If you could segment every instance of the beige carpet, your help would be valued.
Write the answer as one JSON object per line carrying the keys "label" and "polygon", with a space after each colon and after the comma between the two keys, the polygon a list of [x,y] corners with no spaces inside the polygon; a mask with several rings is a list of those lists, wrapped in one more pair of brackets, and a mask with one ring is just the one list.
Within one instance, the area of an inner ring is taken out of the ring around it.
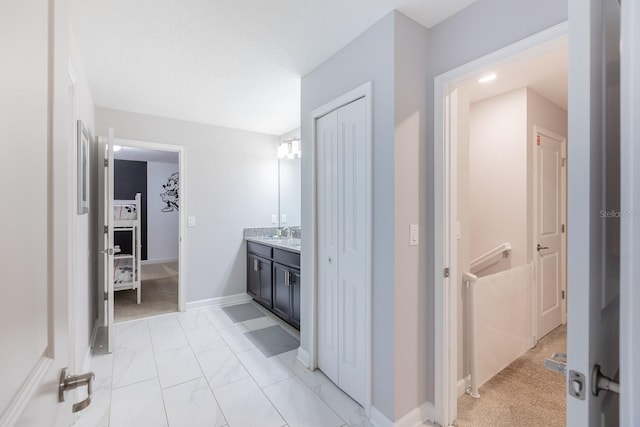
{"label": "beige carpet", "polygon": [[178,262],[172,262],[170,263],[164,263],[145,265],[142,266],[142,279],[141,304],[136,304],[136,291],[132,290],[125,290],[114,292],[114,321],[118,322],[143,318],[178,311]]}
{"label": "beige carpet", "polygon": [[554,353],[566,353],[566,326],[561,326],[539,341],[536,347],[530,350],[479,388],[480,399],[475,399],[465,395],[458,399],[458,418],[455,425],[461,427],[514,426],[566,426],[565,380],[561,375],[545,369],[543,363],[545,357],[549,357]]}

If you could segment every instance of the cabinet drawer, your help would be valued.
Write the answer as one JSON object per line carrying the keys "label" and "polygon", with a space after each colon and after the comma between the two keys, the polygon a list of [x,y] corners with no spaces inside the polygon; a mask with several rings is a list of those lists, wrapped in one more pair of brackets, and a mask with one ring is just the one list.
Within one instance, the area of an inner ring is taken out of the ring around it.
{"label": "cabinet drawer", "polygon": [[247,242],[247,246],[248,252],[249,252],[262,256],[266,258],[272,258],[272,248],[269,246],[267,246],[252,242]]}
{"label": "cabinet drawer", "polygon": [[273,248],[273,257],[274,261],[283,264],[295,267],[299,269],[300,267],[300,254],[284,250]]}

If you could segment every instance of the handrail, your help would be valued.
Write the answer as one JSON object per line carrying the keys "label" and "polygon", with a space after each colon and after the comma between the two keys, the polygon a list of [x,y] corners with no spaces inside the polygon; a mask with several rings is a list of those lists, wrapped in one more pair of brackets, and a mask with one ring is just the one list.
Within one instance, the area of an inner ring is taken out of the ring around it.
{"label": "handrail", "polygon": [[476,325],[475,288],[474,284],[478,280],[477,276],[471,273],[465,272],[462,276],[463,282],[467,284],[468,296],[468,315],[469,337],[469,348],[470,370],[470,386],[465,392],[474,398],[479,398],[477,379],[477,361],[476,338]]}
{"label": "handrail", "polygon": [[476,274],[488,268],[497,263],[502,259],[510,256],[512,248],[510,243],[503,243],[474,259],[470,263],[470,271]]}

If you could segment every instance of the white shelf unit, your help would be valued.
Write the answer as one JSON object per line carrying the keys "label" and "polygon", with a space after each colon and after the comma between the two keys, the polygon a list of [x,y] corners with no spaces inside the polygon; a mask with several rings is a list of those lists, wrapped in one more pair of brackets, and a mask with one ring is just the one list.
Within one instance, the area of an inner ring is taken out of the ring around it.
{"label": "white shelf unit", "polygon": [[131,241],[131,253],[116,253],[113,258],[114,262],[113,268],[114,272],[114,291],[127,290],[136,290],[137,294],[137,303],[141,304],[141,250],[142,246],[141,235],[141,194],[137,193],[134,200],[115,200],[113,205],[114,209],[114,233],[129,233]]}

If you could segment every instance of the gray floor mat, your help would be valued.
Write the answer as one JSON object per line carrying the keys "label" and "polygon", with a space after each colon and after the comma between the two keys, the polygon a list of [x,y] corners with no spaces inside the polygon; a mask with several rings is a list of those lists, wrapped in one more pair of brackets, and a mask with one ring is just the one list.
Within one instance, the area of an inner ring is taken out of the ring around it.
{"label": "gray floor mat", "polygon": [[270,357],[279,354],[290,351],[299,347],[299,340],[290,334],[278,325],[268,327],[244,333],[266,357]]}
{"label": "gray floor mat", "polygon": [[266,316],[266,315],[249,302],[244,304],[234,305],[232,306],[222,307],[222,309],[231,319],[235,323]]}

